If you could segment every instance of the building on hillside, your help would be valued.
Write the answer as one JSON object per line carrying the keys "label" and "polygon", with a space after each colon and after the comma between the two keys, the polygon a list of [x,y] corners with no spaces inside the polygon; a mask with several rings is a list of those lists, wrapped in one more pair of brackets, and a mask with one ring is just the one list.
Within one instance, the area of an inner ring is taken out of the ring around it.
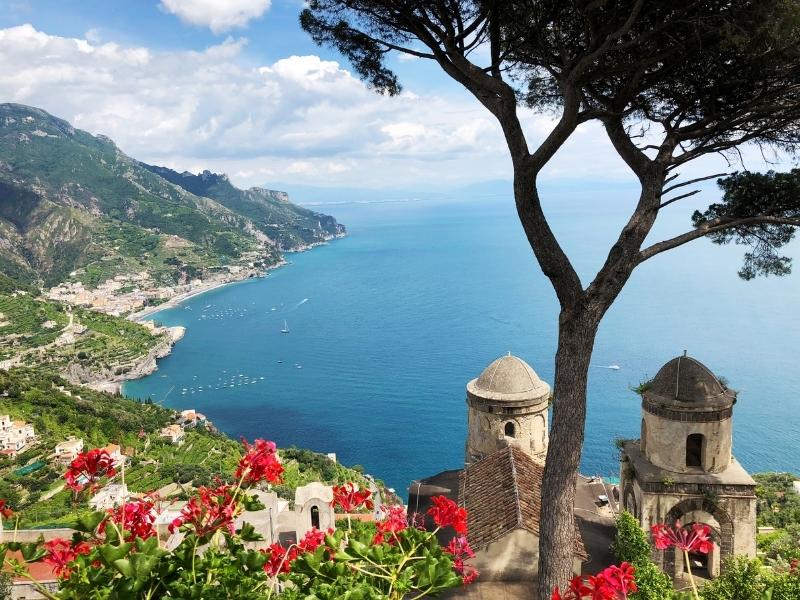
{"label": "building on hillside", "polygon": [[111,443],[103,448],[109,455],[113,461],[115,466],[119,467],[124,460],[127,460],[123,454],[121,448],[118,444]]}
{"label": "building on hillside", "polygon": [[89,505],[93,510],[102,511],[114,508],[122,504],[128,500],[129,494],[127,486],[123,484],[108,484],[103,488],[89,500]]}
{"label": "building on hillside", "polygon": [[18,420],[12,421],[7,415],[3,415],[0,419],[0,452],[3,456],[14,457],[25,450],[31,445],[36,442],[36,436],[33,426],[23,421]]}
{"label": "building on hillside", "polygon": [[27,441],[33,441],[36,436],[33,426],[21,420],[12,421],[12,424],[10,430],[11,433]]}
{"label": "building on hillside", "polygon": [[183,444],[185,437],[185,433],[182,427],[177,424],[172,424],[165,427],[160,430],[159,437],[167,439],[174,445],[179,445]]}
{"label": "building on hillside", "polygon": [[181,411],[177,422],[185,428],[193,428],[205,425],[207,421],[207,419],[205,415],[192,409]]}
{"label": "building on hillside", "polygon": [[84,449],[84,442],[82,438],[71,437],[66,440],[59,443],[55,446],[54,453],[56,460],[66,463],[72,462]]}
{"label": "building on hillside", "polygon": [[237,524],[238,528],[243,521],[252,524],[257,532],[264,536],[264,541],[257,544],[266,546],[276,542],[286,547],[299,541],[313,528],[323,531],[335,528],[336,516],[331,504],[333,497],[332,487],[318,482],[313,482],[296,489],[293,505],[277,496],[274,492],[255,491],[265,509],[258,511],[244,513]]}
{"label": "building on hillside", "polygon": [[[636,517],[645,531],[658,522],[673,525],[678,519],[685,526],[697,522],[711,527],[714,546],[710,554],[693,556],[694,569],[711,578],[718,576],[724,559],[735,554],[754,557],[756,553],[756,507],[755,482],[732,455],[732,412],[738,394],[723,383],[704,364],[684,354],[663,365],[652,381],[644,385],[642,392],[641,439],[624,443],[622,451],[620,484],[623,506]],[[654,551],[654,560],[671,576],[678,580],[683,577],[684,563],[676,548],[663,551]]]}

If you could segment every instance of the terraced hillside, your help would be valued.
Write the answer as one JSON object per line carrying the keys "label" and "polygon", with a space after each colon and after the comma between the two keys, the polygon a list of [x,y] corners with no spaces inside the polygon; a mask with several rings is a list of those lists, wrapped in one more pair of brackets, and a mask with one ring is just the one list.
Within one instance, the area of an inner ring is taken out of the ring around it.
{"label": "terraced hillside", "polygon": [[63,374],[77,383],[109,379],[120,376],[134,368],[150,355],[163,347],[168,349],[171,339],[167,333],[153,333],[146,327],[128,320],[80,308],[71,309],[60,303],[48,301],[23,293],[0,293],[0,364],[38,366],[49,372]]}
{"label": "terraced hillside", "polygon": [[[182,446],[173,446],[159,437],[160,429],[175,420],[176,412],[149,402],[142,403],[76,386],[52,374],[37,369],[17,368],[9,371],[0,370],[0,413],[32,424],[37,436],[37,443],[15,458],[0,458],[0,495],[20,514],[20,527],[63,526],[73,522],[76,516],[88,510],[84,500],[76,504],[70,492],[63,489],[63,466],[51,457],[55,445],[71,436],[82,438],[86,448],[102,447],[110,443],[117,443],[131,456],[126,467],[126,483],[133,492],[150,492],[161,489],[179,496],[189,487],[212,484],[216,476],[230,477],[241,455],[241,446],[224,435],[201,427],[188,431]],[[293,499],[296,487],[314,481],[337,483],[352,481],[368,485],[361,472],[333,462],[323,455],[306,450],[290,448],[278,450],[285,468],[284,483],[275,490],[286,499]],[[266,438],[273,432],[264,432]]]}
{"label": "terraced hillside", "polygon": [[281,249],[293,249],[343,233],[343,228],[330,217],[302,209],[284,199],[273,206],[266,198],[278,192],[237,190],[228,182],[195,192],[174,183],[121,152],[110,139],[82,131],[40,109],[16,104],[0,104],[0,271],[18,281],[37,281],[47,286],[66,280],[78,269],[89,285],[118,274],[147,270],[164,284],[178,283],[230,265],[244,264],[257,268],[277,264]]}

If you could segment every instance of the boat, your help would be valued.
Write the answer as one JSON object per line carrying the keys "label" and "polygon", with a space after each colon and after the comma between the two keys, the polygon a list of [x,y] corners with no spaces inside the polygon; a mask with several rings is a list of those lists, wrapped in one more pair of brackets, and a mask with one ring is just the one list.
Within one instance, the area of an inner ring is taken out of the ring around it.
{"label": "boat", "polygon": [[289,330],[287,321],[285,319],[284,323],[284,327],[281,329],[281,333],[285,333],[283,334],[289,333],[290,330]]}

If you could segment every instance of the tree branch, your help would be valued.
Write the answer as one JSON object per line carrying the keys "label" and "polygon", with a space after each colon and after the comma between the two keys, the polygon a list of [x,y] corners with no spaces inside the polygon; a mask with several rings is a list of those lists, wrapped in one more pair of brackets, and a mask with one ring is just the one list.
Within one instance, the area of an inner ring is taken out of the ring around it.
{"label": "tree branch", "polygon": [[670,199],[661,203],[658,208],[661,209],[679,200],[695,195],[702,190],[697,189]]}
{"label": "tree branch", "polygon": [[724,176],[729,174],[727,173],[720,173],[697,178],[673,185],[661,191],[661,196],[665,195],[674,190],[678,188],[693,184],[698,182]]}
{"label": "tree branch", "polygon": [[658,254],[675,248],[710,234],[737,227],[763,224],[772,225],[788,225],[800,228],[800,219],[795,219],[782,217],[760,216],[741,219],[730,219],[726,220],[718,219],[696,229],[652,245],[642,250],[639,254],[639,263],[643,262]]}

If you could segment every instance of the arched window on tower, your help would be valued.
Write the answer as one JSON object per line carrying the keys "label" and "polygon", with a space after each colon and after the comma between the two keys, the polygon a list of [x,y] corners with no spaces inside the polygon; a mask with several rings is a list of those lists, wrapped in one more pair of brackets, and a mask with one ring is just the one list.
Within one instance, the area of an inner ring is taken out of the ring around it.
{"label": "arched window on tower", "polygon": [[319,508],[316,506],[312,506],[310,510],[311,520],[311,526],[319,530],[320,528],[320,517]]}
{"label": "arched window on tower", "polygon": [[515,427],[513,422],[507,422],[504,427],[504,430],[505,436],[510,437],[515,437]]}
{"label": "arched window on tower", "polygon": [[704,436],[696,433],[688,435],[686,442],[686,467],[702,467],[702,455]]}

